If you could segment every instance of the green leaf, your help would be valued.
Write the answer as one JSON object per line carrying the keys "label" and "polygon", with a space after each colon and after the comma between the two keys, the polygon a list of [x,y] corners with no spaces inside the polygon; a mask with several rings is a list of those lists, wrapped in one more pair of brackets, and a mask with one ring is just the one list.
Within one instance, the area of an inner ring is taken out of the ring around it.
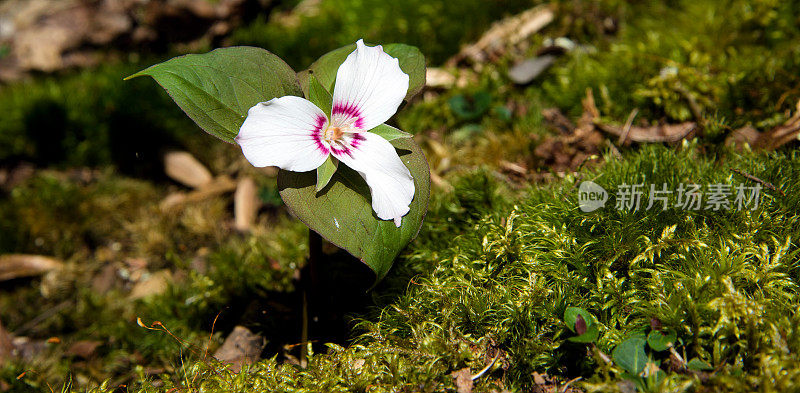
{"label": "green leaf", "polygon": [[330,154],[321,166],[317,168],[316,173],[317,178],[315,191],[319,192],[325,188],[329,183],[333,175],[337,170],[339,161]]}
{"label": "green leaf", "polygon": [[593,316],[588,312],[582,308],[574,307],[567,307],[564,314],[564,321],[569,329],[573,332],[577,334],[575,327],[577,320],[578,314],[582,317],[586,324],[587,329],[595,324],[595,320]]}
{"label": "green leaf", "polygon": [[[313,74],[327,91],[332,91],[339,66],[343,63],[347,56],[355,50],[357,44],[351,44],[332,51],[322,56],[306,70],[302,71],[297,75],[304,92],[309,94],[309,75]],[[384,51],[391,56],[398,58],[401,70],[409,75],[409,88],[406,97],[407,101],[421,90],[425,83],[426,72],[424,55],[416,47],[403,44],[388,44],[383,46]]]}
{"label": "green leaf", "polygon": [[461,120],[474,120],[480,117],[487,112],[490,108],[492,97],[487,91],[480,91],[469,97],[461,94],[454,96],[448,100],[448,103],[452,112]]}
{"label": "green leaf", "polygon": [[647,356],[645,352],[645,347],[646,339],[639,337],[632,337],[621,342],[612,352],[612,358],[614,362],[626,371],[632,374],[638,375],[642,373],[645,367],[647,360]]}
{"label": "green leaf", "polygon": [[130,76],[125,80],[141,76],[150,76],[158,82],[191,119],[207,132],[227,142],[232,143],[250,108],[256,104],[277,97],[292,95],[300,96],[302,92],[293,70],[277,56],[263,49],[251,47],[230,47],[215,50],[205,54],[194,54],[177,57],[162,63],[157,64]]}
{"label": "green leaf", "polygon": [[314,75],[309,75],[309,82],[308,99],[318,107],[323,110],[329,120],[331,118],[332,104],[332,94],[321,85]]}
{"label": "green leaf", "polygon": [[655,330],[651,331],[647,337],[648,344],[653,350],[658,351],[662,351],[666,350],[674,343],[677,338],[677,333],[670,329],[663,329],[659,331]]}
{"label": "green leaf", "polygon": [[586,332],[580,335],[568,338],[567,340],[571,342],[580,343],[591,343],[596,342],[599,336],[599,330],[597,324],[593,324],[587,327]]}
{"label": "green leaf", "polygon": [[692,358],[687,364],[687,368],[694,371],[708,371],[713,370],[713,366],[708,363],[697,358]]}
{"label": "green leaf", "polygon": [[415,194],[408,214],[402,218],[402,225],[398,229],[393,222],[377,218],[372,208],[369,187],[360,175],[345,165],[338,168],[327,187],[320,192],[316,192],[314,171],[300,173],[281,170],[278,176],[278,186],[282,198],[293,215],[330,242],[352,254],[366,264],[376,273],[377,281],[385,276],[397,255],[418,233],[427,210],[430,187],[430,174],[427,162],[420,148],[409,138],[401,138],[390,142],[397,148],[401,159],[409,169],[414,179]]}
{"label": "green leaf", "polygon": [[[574,307],[568,307],[565,311],[564,316],[564,320],[568,328],[574,333],[579,334],[576,336],[568,338],[568,341],[579,343],[591,343],[596,341],[599,336],[599,329],[595,319],[591,314],[582,308]],[[581,335],[576,326],[581,319],[585,326],[585,330]]]}
{"label": "green leaf", "polygon": [[407,133],[394,127],[384,124],[382,124],[368,131],[377,134],[381,136],[388,141],[392,141],[397,139],[406,138],[411,138],[412,134]]}

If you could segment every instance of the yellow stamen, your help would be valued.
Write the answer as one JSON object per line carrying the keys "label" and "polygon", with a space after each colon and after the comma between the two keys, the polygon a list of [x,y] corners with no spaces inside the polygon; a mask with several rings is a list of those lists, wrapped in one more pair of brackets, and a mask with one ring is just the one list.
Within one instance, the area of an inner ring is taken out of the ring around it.
{"label": "yellow stamen", "polygon": [[324,137],[325,136],[326,141],[334,141],[340,139],[343,135],[344,134],[343,130],[339,127],[333,126],[331,126],[326,129]]}

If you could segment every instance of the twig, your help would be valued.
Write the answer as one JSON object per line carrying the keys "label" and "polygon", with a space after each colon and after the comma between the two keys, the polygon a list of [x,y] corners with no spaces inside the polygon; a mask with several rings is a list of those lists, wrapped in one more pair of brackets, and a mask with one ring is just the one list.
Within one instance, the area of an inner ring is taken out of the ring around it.
{"label": "twig", "polygon": [[63,309],[67,307],[70,303],[70,301],[65,301],[53,307],[44,311],[33,319],[24,324],[15,331],[10,333],[11,335],[16,336],[20,336],[27,332],[34,327],[40,324],[40,323],[56,314]]}
{"label": "twig", "polygon": [[303,281],[303,321],[301,335],[301,341],[302,343],[300,357],[300,364],[303,369],[307,364],[309,335],[309,316],[310,310],[316,310],[313,306],[318,298],[316,292],[319,287],[318,282],[318,269],[320,261],[322,257],[322,237],[315,231],[309,229],[309,262],[308,269],[309,277]]}
{"label": "twig", "polygon": [[702,110],[693,95],[682,85],[678,84],[675,89],[686,101],[693,116],[700,126],[703,127],[705,126],[705,122],[702,114]]}
{"label": "twig", "polygon": [[785,196],[782,190],[778,189],[772,184],[750,174],[740,170],[733,168],[730,170],[750,180],[758,183],[762,185],[766,188],[778,192],[781,196]]}
{"label": "twig", "polygon": [[627,140],[629,132],[630,132],[633,122],[635,118],[638,114],[638,108],[634,108],[629,115],[623,128],[622,133],[619,138],[618,143],[621,146],[623,146]]}

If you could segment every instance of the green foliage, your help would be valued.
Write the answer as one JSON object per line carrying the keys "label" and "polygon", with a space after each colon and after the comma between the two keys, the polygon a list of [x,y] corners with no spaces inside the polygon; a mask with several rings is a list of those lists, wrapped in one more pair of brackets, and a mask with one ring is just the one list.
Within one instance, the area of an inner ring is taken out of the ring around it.
{"label": "green foliage", "polygon": [[[315,76],[324,89],[332,92],[334,87],[338,69],[345,60],[356,48],[356,44],[352,43],[326,53],[314,62],[305,70],[298,73],[298,78],[302,88],[308,98],[311,92],[311,75]],[[409,45],[396,43],[382,45],[384,51],[391,56],[398,59],[401,70],[409,76],[409,85],[406,100],[410,99],[421,90],[425,83],[426,72],[425,63],[425,58],[418,48]]]}
{"label": "green foliage", "polygon": [[[668,3],[652,1],[633,3],[604,2],[620,20],[619,36],[612,40],[594,41],[594,47],[581,47],[551,69],[554,76],[541,83],[548,97],[560,107],[569,108],[574,115],[580,114],[580,98],[584,96],[586,88],[593,88],[600,112],[622,122],[633,108],[640,108],[640,118],[657,119],[664,117],[677,121],[689,120],[694,117],[692,104],[705,116],[717,115],[730,120],[732,128],[761,120],[764,113],[774,113],[793,108],[800,96],[794,87],[800,83],[800,51],[794,43],[800,35],[796,17],[798,13],[797,3],[770,0],[748,1],[740,0],[727,2],[724,8],[713,2],[680,0]],[[580,35],[577,26],[571,26],[573,34]]]}
{"label": "green foliage", "polygon": [[[500,359],[476,383],[476,389],[531,390],[534,370],[567,379],[583,376],[580,386],[592,391],[616,391],[624,380],[645,391],[700,389],[744,391],[773,385],[776,392],[798,381],[796,372],[785,373],[800,363],[795,354],[800,345],[797,317],[792,311],[800,308],[795,277],[798,263],[798,211],[793,203],[800,188],[800,154],[795,152],[766,155],[723,155],[727,164],[777,185],[783,194],[767,190],[758,209],[726,212],[669,210],[662,212],[619,212],[611,206],[589,214],[578,211],[574,177],[545,186],[528,189],[515,205],[508,204],[501,186],[478,172],[453,181],[457,191],[434,198],[424,234],[397,267],[397,272],[376,290],[376,298],[388,302],[358,325],[363,333],[347,349],[331,345],[325,353],[312,355],[305,370],[268,358],[237,375],[227,373],[222,366],[207,362],[192,363],[175,378],[165,379],[167,387],[202,387],[208,391],[344,391],[369,387],[380,390],[403,388],[439,391],[454,388],[449,372],[467,367],[477,373],[500,349]],[[612,190],[615,183],[637,179],[653,182],[691,180],[699,183],[748,181],[698,155],[696,148],[688,144],[676,151],[653,145],[618,160],[608,157],[604,167],[583,171],[581,175]],[[572,342],[578,316],[600,329],[594,350],[610,354],[611,363],[586,353],[585,344]],[[689,372],[676,372],[667,366],[671,347],[687,361],[684,367],[704,373],[702,379]],[[134,391],[160,391],[143,382]],[[454,231],[462,233],[454,239],[445,235]],[[401,285],[412,275],[409,287]]]}
{"label": "green foliage", "polygon": [[186,114],[207,132],[227,142],[232,143],[249,109],[257,103],[268,101],[273,98],[291,95],[301,96],[301,91],[294,71],[278,57],[261,48],[243,47],[220,48],[205,54],[181,56],[155,65],[130,76],[126,79],[142,76],[151,76],[166,90]]}
{"label": "green foliage", "polygon": [[235,32],[233,36],[233,43],[263,47],[283,58],[296,69],[307,66],[322,53],[354,42],[361,38],[368,42],[401,42],[418,47],[430,60],[432,64],[439,64],[458,51],[461,45],[471,42],[480,36],[494,21],[505,15],[514,13],[532,5],[530,0],[470,0],[455,2],[440,0],[413,0],[401,2],[386,2],[378,0],[346,0],[319,3],[314,10],[305,15],[291,16],[291,20],[278,17],[272,20],[261,17],[246,27]]}
{"label": "green foliage", "polygon": [[375,272],[377,280],[381,280],[388,271],[397,255],[417,234],[427,211],[430,188],[430,176],[427,162],[420,148],[409,138],[391,140],[392,145],[400,151],[400,158],[409,169],[414,181],[414,196],[410,206],[410,212],[402,218],[402,224],[398,228],[393,221],[382,220],[375,215],[371,205],[370,189],[362,177],[355,171],[343,165],[339,167],[322,193],[317,191],[316,172],[295,172],[280,170],[278,177],[278,184],[282,198],[294,216],[302,221],[330,242],[346,250],[369,266]]}

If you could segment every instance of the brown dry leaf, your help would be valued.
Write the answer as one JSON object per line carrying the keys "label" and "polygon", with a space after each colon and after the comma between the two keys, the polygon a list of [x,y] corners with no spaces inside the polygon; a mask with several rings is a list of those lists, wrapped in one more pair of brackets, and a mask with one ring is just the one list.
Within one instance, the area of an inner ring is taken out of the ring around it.
{"label": "brown dry leaf", "polygon": [[[661,124],[647,127],[633,126],[630,129],[626,139],[636,142],[657,143],[663,142],[670,143],[677,142],[689,136],[692,132],[696,130],[696,123],[692,122],[686,122],[678,124]],[[598,128],[608,133],[618,136],[623,135],[623,128],[612,125],[596,122]]]}
{"label": "brown dry leaf", "polygon": [[96,354],[97,350],[103,343],[99,341],[89,340],[82,340],[74,343],[69,347],[65,353],[68,357],[69,356],[77,357],[85,359],[89,359],[93,358]]}
{"label": "brown dry leaf", "polygon": [[440,68],[432,67],[426,68],[426,78],[425,82],[427,87],[440,88],[449,88],[455,85],[457,79],[454,74],[444,69]]}
{"label": "brown dry leaf", "polygon": [[482,63],[492,57],[496,57],[508,48],[517,45],[550,23],[554,18],[554,11],[549,6],[537,6],[516,15],[508,17],[496,23],[487,31],[483,34],[477,42],[464,48],[456,55],[445,63],[449,66],[454,66],[464,59],[469,59],[475,63]]}
{"label": "brown dry leaf", "polygon": [[146,279],[137,283],[132,289],[129,298],[132,300],[140,299],[154,295],[163,293],[167,290],[169,283],[173,281],[172,275],[170,271],[165,269],[152,274]]}
{"label": "brown dry leaf", "polygon": [[250,364],[259,360],[264,344],[264,339],[260,336],[253,333],[248,329],[242,326],[236,326],[219,349],[215,352],[214,357],[223,363],[231,364],[230,370],[236,373],[240,372],[243,365]]}
{"label": "brown dry leaf", "polygon": [[239,181],[234,196],[234,206],[235,228],[240,231],[247,231],[251,229],[255,223],[258,211],[262,202],[258,196],[258,189],[253,179],[249,177],[245,177]]}
{"label": "brown dry leaf", "polygon": [[237,188],[237,183],[228,177],[221,176],[209,184],[198,190],[187,193],[174,193],[169,195],[162,200],[159,206],[163,212],[167,212],[173,209],[179,208],[186,204],[199,202],[212,197],[229,192],[233,191]]}
{"label": "brown dry leaf", "polygon": [[795,114],[787,120],[784,124],[777,126],[770,130],[759,135],[754,144],[754,147],[758,149],[774,150],[792,141],[800,139],[800,101],[798,101]]}
{"label": "brown dry leaf", "polygon": [[105,294],[113,288],[118,280],[118,270],[116,264],[110,263],[101,268],[100,270],[94,277],[91,284],[94,291],[99,294]]}
{"label": "brown dry leaf", "polygon": [[732,146],[746,144],[753,146],[760,136],[760,132],[751,125],[748,125],[733,131],[729,134],[725,141],[725,146]]}
{"label": "brown dry leaf", "polygon": [[457,371],[452,372],[451,375],[453,378],[457,388],[457,393],[472,393],[473,383],[471,372],[468,367]]}
{"label": "brown dry leaf", "polygon": [[213,176],[209,170],[193,156],[189,153],[184,151],[173,151],[164,155],[164,162],[165,172],[169,177],[178,182],[192,188],[200,188],[212,182]]}
{"label": "brown dry leaf", "polygon": [[4,281],[18,278],[38,276],[55,269],[59,269],[63,267],[63,262],[53,258],[38,255],[16,254],[0,255],[0,281]]}

